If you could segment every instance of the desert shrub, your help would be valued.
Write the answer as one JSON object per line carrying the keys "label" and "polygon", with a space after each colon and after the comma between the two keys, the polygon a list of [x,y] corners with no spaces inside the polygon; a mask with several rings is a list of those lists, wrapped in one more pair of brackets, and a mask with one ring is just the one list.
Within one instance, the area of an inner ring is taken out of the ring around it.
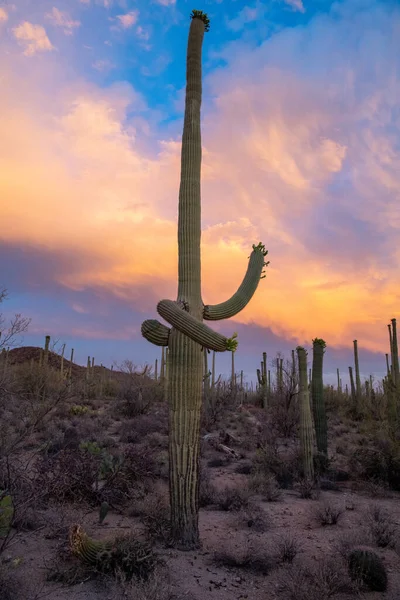
{"label": "desert shrub", "polygon": [[218,502],[218,493],[214,485],[212,484],[209,472],[202,468],[200,471],[199,501],[199,506],[202,508],[214,504]]}
{"label": "desert shrub", "polygon": [[262,533],[266,531],[270,528],[270,518],[262,508],[256,505],[252,506],[241,509],[237,514],[235,519],[236,525],[250,529],[255,532]]}
{"label": "desert shrub", "polygon": [[253,465],[250,460],[245,462],[239,463],[235,468],[235,472],[239,474],[248,475],[252,474],[253,469]]}
{"label": "desert shrub", "polygon": [[378,547],[388,547],[392,548],[396,545],[397,529],[396,525],[391,518],[388,512],[378,505],[372,505],[368,512],[368,523],[370,532],[374,541]]}
{"label": "desert shrub", "polygon": [[151,434],[159,434],[168,435],[168,425],[163,419],[155,415],[145,414],[147,415],[140,415],[134,419],[130,419],[129,421],[123,421],[119,427],[119,435],[122,442],[127,443],[139,443],[147,436]]}
{"label": "desert shrub", "polygon": [[379,440],[374,440],[373,444],[369,443],[369,445],[355,450],[350,460],[350,468],[357,473],[359,477],[388,484],[391,489],[396,491],[400,490],[400,443],[381,439]]}
{"label": "desert shrub", "polygon": [[138,386],[129,383],[126,385],[122,385],[119,391],[117,398],[119,402],[121,415],[131,418],[145,414],[149,411],[151,403],[151,398],[148,393],[144,395],[142,391]]}
{"label": "desert shrub", "polygon": [[215,552],[213,556],[213,561],[216,565],[244,570],[254,573],[258,573],[264,575],[268,575],[274,566],[274,560],[265,550],[258,546],[256,540],[252,540],[251,542],[237,547],[227,541],[226,547]]}
{"label": "desert shrub", "polygon": [[218,493],[216,500],[219,509],[223,511],[238,511],[249,506],[249,492],[247,489],[237,488],[226,488]]}
{"label": "desert shrub", "polygon": [[284,489],[292,487],[301,469],[301,463],[298,451],[279,452],[277,442],[272,440],[264,444],[260,442],[254,462],[254,473],[259,473],[265,475],[274,475],[279,486]]}
{"label": "desert shrub", "polygon": [[319,497],[320,491],[313,480],[308,478],[300,478],[295,484],[295,488],[299,495],[303,499],[316,499]]}
{"label": "desert shrub", "polygon": [[300,542],[294,537],[289,533],[283,535],[275,540],[276,552],[276,557],[279,562],[284,563],[292,563],[294,559],[297,555],[302,546]]}
{"label": "desert shrub", "polygon": [[89,411],[89,407],[84,405],[81,405],[75,404],[70,407],[69,412],[71,415],[76,416],[81,416],[87,414]]}
{"label": "desert shrub", "polygon": [[249,483],[250,488],[263,496],[263,499],[269,502],[274,502],[279,501],[282,497],[282,490],[279,486],[274,475],[266,475],[259,471],[256,471],[251,477]]}
{"label": "desert shrub", "polygon": [[178,597],[173,590],[167,573],[158,566],[149,576],[146,581],[127,581],[123,573],[117,573],[116,581],[116,588],[110,600],[178,600]]}
{"label": "desert shrub", "polygon": [[316,565],[310,566],[302,564],[300,565],[289,565],[282,570],[279,577],[279,583],[282,600],[318,600],[331,598],[341,593],[348,593],[353,591],[349,577],[341,562],[331,558],[324,558]]}
{"label": "desert shrub", "polygon": [[66,449],[59,451],[55,456],[46,456],[39,460],[36,465],[36,485],[45,495],[46,500],[55,499],[61,502],[86,502],[93,505],[97,502],[97,497],[96,490],[98,483],[101,460],[101,456],[93,454],[85,450],[70,450]]}
{"label": "desert shrub", "polygon": [[216,457],[211,459],[207,462],[207,466],[210,468],[216,468],[221,467],[227,464],[227,462],[228,462],[226,458]]}
{"label": "desert shrub", "polygon": [[146,532],[149,538],[154,541],[160,541],[167,545],[169,545],[171,537],[171,520],[170,507],[167,498],[161,494],[156,494],[149,497],[139,505],[137,507],[141,512],[141,519],[146,528]]}
{"label": "desert shrub", "polygon": [[326,501],[316,507],[315,511],[315,515],[319,523],[323,526],[336,525],[340,517],[344,512],[342,508],[336,504]]}
{"label": "desert shrub", "polygon": [[388,580],[385,566],[381,558],[374,551],[363,549],[355,549],[349,554],[348,563],[349,573],[352,579],[361,582],[371,591],[386,592]]}

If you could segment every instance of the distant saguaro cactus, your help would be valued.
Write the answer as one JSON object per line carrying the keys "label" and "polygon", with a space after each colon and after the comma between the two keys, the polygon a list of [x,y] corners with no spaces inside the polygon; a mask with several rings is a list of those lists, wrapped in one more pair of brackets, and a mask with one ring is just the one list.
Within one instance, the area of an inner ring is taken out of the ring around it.
{"label": "distant saguaro cactus", "polygon": [[261,369],[257,369],[257,375],[258,383],[262,391],[262,407],[267,409],[268,405],[268,386],[267,363],[267,353],[263,351],[263,358],[261,362]]}
{"label": "distant saguaro cactus", "polygon": [[298,346],[297,350],[299,374],[299,398],[300,420],[300,444],[302,464],[305,478],[311,480],[314,478],[314,471],[313,456],[314,442],[313,427],[309,395],[307,376],[307,351],[302,347]]}
{"label": "distant saguaro cactus", "polygon": [[312,401],[314,417],[315,428],[317,447],[318,451],[326,455],[328,451],[327,444],[327,420],[323,389],[323,357],[326,344],[324,340],[317,338],[313,339],[312,384],[311,382],[312,396]]}
{"label": "distant saguaro cactus", "polygon": [[144,337],[153,344],[169,347],[169,379],[167,388],[169,407],[169,446],[171,522],[172,544],[187,551],[199,547],[198,515],[200,426],[200,419],[202,403],[202,379],[203,373],[202,346],[219,352],[235,350],[237,346],[236,333],[229,339],[203,324],[203,320],[217,320],[229,318],[240,312],[253,296],[263,272],[267,252],[262,244],[254,245],[245,277],[237,292],[228,301],[212,306],[203,304],[201,292],[201,271],[200,250],[201,228],[201,197],[200,192],[201,170],[201,144],[200,113],[202,93],[201,57],[204,32],[209,29],[209,18],[201,11],[192,11],[187,52],[187,79],[184,123],[181,154],[181,176],[178,213],[178,288],[177,301],[161,300],[157,306],[157,311],[173,328],[168,327],[156,320],[147,320],[143,322],[141,330]]}

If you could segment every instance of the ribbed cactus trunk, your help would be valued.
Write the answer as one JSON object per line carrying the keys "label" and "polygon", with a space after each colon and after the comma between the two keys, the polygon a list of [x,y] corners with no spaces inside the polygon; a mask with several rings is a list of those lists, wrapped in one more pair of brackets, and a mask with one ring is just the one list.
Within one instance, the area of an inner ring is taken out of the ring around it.
{"label": "ribbed cactus trunk", "polygon": [[399,359],[398,350],[397,329],[396,318],[391,319],[392,327],[392,342],[391,347],[392,361],[393,381],[395,389],[396,399],[396,408],[398,413],[400,406],[400,376]]}
{"label": "ribbed cactus trunk", "polygon": [[327,436],[327,421],[323,385],[323,362],[324,350],[326,346],[324,340],[316,338],[313,343],[312,384],[311,382],[312,396],[312,400],[317,447],[318,451],[326,455],[328,451]]}
{"label": "ribbed cactus trunk", "polygon": [[200,113],[202,91],[201,70],[201,56],[204,33],[210,25],[206,15],[200,11],[192,11],[187,52],[187,77],[185,111],[181,156],[181,181],[179,195],[178,240],[178,301],[162,300],[157,304],[157,311],[172,327],[167,327],[156,320],[145,320],[142,325],[142,335],[153,344],[169,347],[168,363],[169,441],[169,469],[172,545],[187,551],[199,547],[198,512],[200,426],[200,417],[202,405],[202,389],[203,367],[202,347],[217,351],[233,351],[237,348],[236,333],[230,339],[220,335],[204,324],[203,320],[219,320],[233,317],[245,307],[255,292],[263,272],[267,252],[261,242],[253,247],[247,272],[239,289],[230,299],[217,305],[204,305],[201,296],[201,266],[200,259],[201,213],[200,192],[201,150]]}
{"label": "ribbed cactus trunk", "polygon": [[309,395],[307,376],[307,354],[305,349],[301,347],[297,347],[298,364],[299,372],[299,399],[300,421],[300,447],[302,463],[304,475],[305,479],[314,479],[313,449],[314,445],[313,426]]}
{"label": "ribbed cactus trunk", "polygon": [[355,383],[356,387],[357,407],[358,411],[360,410],[361,406],[361,398],[362,396],[361,383],[359,367],[358,348],[358,344],[357,340],[353,340],[354,352],[355,372],[355,376],[356,380]]}
{"label": "ribbed cactus trunk", "polygon": [[357,416],[359,410],[358,406],[358,402],[355,384],[354,383],[353,371],[351,366],[348,367],[349,371],[349,375],[351,392],[352,404],[352,411],[354,416]]}

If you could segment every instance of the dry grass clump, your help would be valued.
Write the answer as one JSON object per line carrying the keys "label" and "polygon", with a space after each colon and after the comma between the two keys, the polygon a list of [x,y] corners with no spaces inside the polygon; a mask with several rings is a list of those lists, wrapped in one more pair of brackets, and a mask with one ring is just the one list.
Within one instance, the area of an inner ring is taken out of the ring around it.
{"label": "dry grass clump", "polygon": [[398,529],[387,510],[376,504],[370,506],[368,511],[367,518],[368,528],[374,543],[379,547],[384,548],[394,548],[398,537]]}
{"label": "dry grass clump", "polygon": [[179,600],[180,596],[174,591],[168,574],[165,569],[157,567],[147,581],[127,581],[123,574],[117,574],[117,582],[111,595],[109,600]]}
{"label": "dry grass clump", "polygon": [[314,514],[321,526],[325,526],[336,525],[344,511],[344,509],[336,503],[334,503],[327,501],[323,501],[314,510]]}
{"label": "dry grass clump", "polygon": [[219,493],[211,481],[210,473],[203,468],[200,468],[200,477],[199,500],[199,506],[202,508],[212,505],[217,504],[219,496]]}
{"label": "dry grass clump", "polygon": [[339,594],[344,593],[354,594],[355,590],[345,566],[343,562],[333,557],[327,557],[319,561],[317,565],[299,564],[286,566],[281,571],[279,575],[279,589],[281,600],[319,600],[332,598]]}
{"label": "dry grass clump", "polygon": [[232,511],[236,512],[240,510],[249,506],[250,494],[249,490],[245,488],[232,488],[228,487],[223,490],[217,494],[216,501],[219,510],[226,511]]}
{"label": "dry grass clump", "polygon": [[271,528],[271,522],[269,516],[262,508],[255,504],[242,509],[235,515],[233,522],[233,526],[249,529],[259,533],[263,533]]}
{"label": "dry grass clump", "polygon": [[294,487],[297,492],[302,499],[310,499],[314,500],[319,498],[320,490],[314,480],[307,478],[301,478],[295,483]]}
{"label": "dry grass clump", "polygon": [[225,548],[214,552],[212,560],[215,565],[243,570],[257,574],[268,575],[274,567],[275,563],[273,557],[260,545],[258,540],[248,538],[245,543],[239,543],[235,544],[227,540]]}
{"label": "dry grass clump", "polygon": [[302,545],[300,541],[294,537],[291,533],[286,533],[274,539],[274,545],[276,549],[276,558],[279,563],[292,563],[295,558],[301,549]]}
{"label": "dry grass clump", "polygon": [[262,495],[263,499],[268,502],[276,502],[282,499],[282,489],[280,488],[275,476],[271,474],[270,475],[266,475],[259,471],[256,471],[250,478],[249,482],[249,486],[253,491]]}

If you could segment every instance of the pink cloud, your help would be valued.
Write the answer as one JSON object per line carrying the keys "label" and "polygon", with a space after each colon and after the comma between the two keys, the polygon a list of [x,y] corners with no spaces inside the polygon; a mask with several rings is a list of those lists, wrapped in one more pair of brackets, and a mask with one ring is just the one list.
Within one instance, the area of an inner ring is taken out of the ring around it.
{"label": "pink cloud", "polygon": [[33,24],[27,21],[25,21],[13,29],[13,33],[18,43],[24,47],[24,54],[27,56],[32,56],[38,52],[47,52],[55,49],[49,39],[43,26]]}
{"label": "pink cloud", "polygon": [[53,7],[50,13],[45,13],[45,18],[54,25],[58,27],[62,28],[65,35],[73,35],[73,30],[81,25],[80,21],[71,19],[68,13],[61,11],[55,7]]}

